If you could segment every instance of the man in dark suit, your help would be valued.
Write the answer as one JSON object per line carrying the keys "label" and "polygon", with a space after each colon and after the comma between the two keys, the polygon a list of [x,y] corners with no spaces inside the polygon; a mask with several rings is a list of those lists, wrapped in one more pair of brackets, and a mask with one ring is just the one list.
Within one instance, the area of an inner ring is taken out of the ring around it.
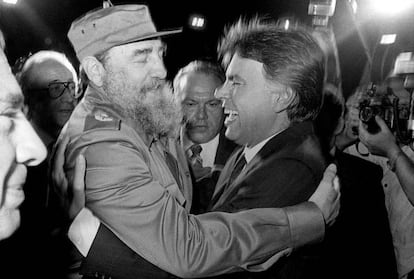
{"label": "man in dark suit", "polygon": [[174,79],[174,93],[182,111],[184,120],[181,137],[181,143],[188,157],[190,167],[191,165],[193,186],[193,204],[190,212],[197,214],[205,212],[212,196],[216,183],[221,171],[227,160],[237,145],[225,137],[223,124],[224,118],[224,112],[219,99],[215,98],[214,93],[217,88],[222,85],[225,79],[224,73],[222,69],[218,64],[207,61],[197,60],[191,62],[187,65],[178,71]]}

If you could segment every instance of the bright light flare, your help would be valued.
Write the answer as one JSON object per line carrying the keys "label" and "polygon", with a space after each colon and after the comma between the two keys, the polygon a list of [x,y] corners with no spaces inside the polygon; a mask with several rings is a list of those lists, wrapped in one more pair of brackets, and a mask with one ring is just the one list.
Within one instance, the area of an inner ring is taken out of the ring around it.
{"label": "bright light flare", "polygon": [[194,29],[204,29],[205,27],[205,18],[202,16],[196,15],[194,15],[190,17],[190,26]]}
{"label": "bright light flare", "polygon": [[4,3],[10,4],[14,5],[17,4],[18,0],[3,0]]}
{"label": "bright light flare", "polygon": [[381,39],[380,44],[384,45],[393,44],[395,42],[396,38],[397,35],[395,34],[386,34],[382,35]]}
{"label": "bright light flare", "polygon": [[385,15],[394,15],[404,11],[405,10],[413,6],[413,1],[411,0],[370,0],[372,8],[381,13]]}
{"label": "bright light flare", "polygon": [[356,0],[348,0],[350,3],[353,13],[355,14],[357,13],[358,5]]}
{"label": "bright light flare", "polygon": [[290,22],[287,18],[285,21],[284,28],[286,30],[290,29],[289,28]]}

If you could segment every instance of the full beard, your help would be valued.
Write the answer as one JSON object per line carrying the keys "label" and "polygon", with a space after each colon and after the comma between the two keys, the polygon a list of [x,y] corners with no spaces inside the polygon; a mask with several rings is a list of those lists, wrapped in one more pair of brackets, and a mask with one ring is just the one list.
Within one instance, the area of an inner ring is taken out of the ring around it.
{"label": "full beard", "polygon": [[141,86],[130,84],[123,73],[108,73],[103,86],[105,93],[110,101],[120,106],[123,110],[126,117],[140,124],[145,133],[152,135],[162,136],[177,137],[179,133],[180,124],[182,119],[182,114],[177,104],[174,99],[170,84],[162,80],[153,80]]}

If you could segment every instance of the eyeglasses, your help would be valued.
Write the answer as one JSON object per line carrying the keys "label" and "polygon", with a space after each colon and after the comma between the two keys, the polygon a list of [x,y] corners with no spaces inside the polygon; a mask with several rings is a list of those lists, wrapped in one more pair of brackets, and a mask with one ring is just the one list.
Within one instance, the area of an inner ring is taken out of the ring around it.
{"label": "eyeglasses", "polygon": [[50,98],[52,99],[56,99],[62,96],[66,89],[69,90],[69,91],[74,98],[78,98],[81,94],[79,88],[76,83],[72,81],[64,82],[56,82],[58,81],[49,83],[47,88],[45,88],[33,89],[29,91],[46,91],[47,89]]}

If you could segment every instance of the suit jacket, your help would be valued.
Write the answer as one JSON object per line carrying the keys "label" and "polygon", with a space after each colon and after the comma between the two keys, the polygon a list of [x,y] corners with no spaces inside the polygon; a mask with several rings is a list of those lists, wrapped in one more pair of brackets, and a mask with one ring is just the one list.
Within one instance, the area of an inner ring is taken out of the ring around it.
{"label": "suit jacket", "polygon": [[382,168],[376,164],[349,154],[338,151],[335,156],[336,163],[338,167],[338,174],[341,184],[341,206],[339,214],[333,226],[327,230],[326,238],[323,244],[323,265],[329,275],[324,278],[332,278],[332,273],[334,278],[340,279],[351,278],[397,278],[396,264],[391,234],[381,181],[382,177]]}
{"label": "suit jacket", "polygon": [[191,213],[200,214],[206,212],[211,199],[218,179],[222,170],[228,159],[238,145],[232,141],[226,138],[224,134],[225,129],[222,129],[219,136],[219,141],[215,156],[214,165],[212,171],[210,175],[198,181],[193,178],[193,201],[191,211]]}
{"label": "suit jacket", "polygon": [[[327,165],[327,158],[323,153],[319,141],[314,132],[312,122],[295,123],[284,131],[270,139],[247,165],[233,183],[228,186],[228,181],[238,155],[242,150],[234,153],[229,159],[219,179],[212,201],[211,207],[213,211],[236,212],[248,208],[290,206],[308,200],[318,186]],[[320,258],[320,251],[315,247],[307,249],[303,248],[290,256],[280,260],[269,270],[259,273],[247,273],[228,275],[226,277],[243,278],[313,278],[312,274],[318,274],[314,268],[318,263]]]}

